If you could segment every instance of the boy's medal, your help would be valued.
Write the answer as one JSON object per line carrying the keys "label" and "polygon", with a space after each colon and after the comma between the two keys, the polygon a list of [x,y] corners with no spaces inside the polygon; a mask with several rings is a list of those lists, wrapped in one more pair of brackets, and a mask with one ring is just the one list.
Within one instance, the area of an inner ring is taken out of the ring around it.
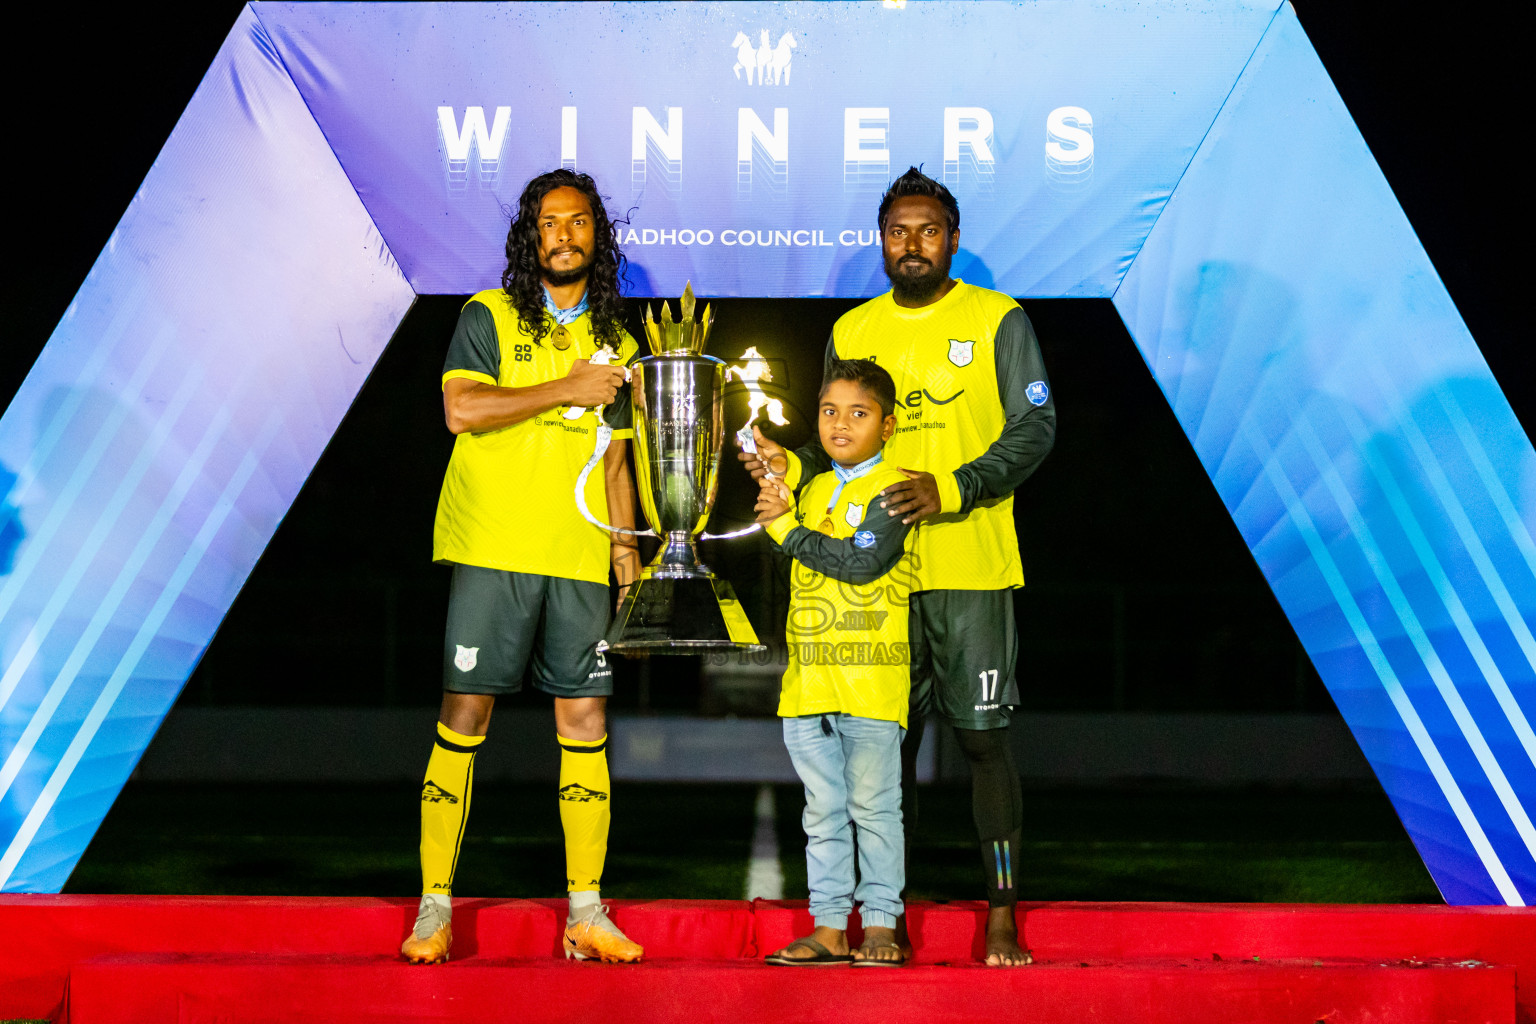
{"label": "boy's medal", "polygon": [[835,506],[835,502],[828,506],[824,520],[815,530],[828,536],[834,536],[836,527],[833,521],[832,516]]}

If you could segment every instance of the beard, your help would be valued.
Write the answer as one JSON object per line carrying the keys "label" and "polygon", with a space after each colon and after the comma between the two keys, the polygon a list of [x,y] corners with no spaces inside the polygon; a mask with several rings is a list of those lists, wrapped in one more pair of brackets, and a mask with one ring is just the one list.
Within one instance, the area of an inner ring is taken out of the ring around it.
{"label": "beard", "polygon": [[557,287],[574,284],[586,280],[589,276],[592,263],[590,254],[582,252],[583,261],[576,266],[566,270],[554,270],[548,264],[548,258],[540,257],[540,276],[546,284]]}
{"label": "beard", "polygon": [[884,268],[896,297],[909,300],[924,300],[936,295],[949,276],[951,258],[946,254],[939,264],[932,264],[918,257],[907,256],[893,262],[887,257]]}

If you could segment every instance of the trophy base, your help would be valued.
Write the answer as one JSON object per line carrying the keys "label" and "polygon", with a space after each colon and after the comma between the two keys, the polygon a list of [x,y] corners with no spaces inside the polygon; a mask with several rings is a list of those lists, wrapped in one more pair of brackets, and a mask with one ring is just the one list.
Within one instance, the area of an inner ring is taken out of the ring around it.
{"label": "trophy base", "polygon": [[620,653],[635,652],[685,654],[703,650],[764,650],[728,582],[706,575],[653,575],[647,570],[630,589],[606,637],[609,649]]}

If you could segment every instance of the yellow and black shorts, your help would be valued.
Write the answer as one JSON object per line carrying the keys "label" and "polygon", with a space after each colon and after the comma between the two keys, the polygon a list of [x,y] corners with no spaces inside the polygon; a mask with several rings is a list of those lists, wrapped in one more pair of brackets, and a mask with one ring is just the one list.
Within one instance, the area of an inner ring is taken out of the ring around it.
{"label": "yellow and black shorts", "polygon": [[444,647],[444,690],[495,695],[518,693],[526,675],[531,675],[534,687],[558,697],[609,696],[612,692],[612,675],[602,643],[610,618],[609,587],[599,583],[456,564],[453,570]]}

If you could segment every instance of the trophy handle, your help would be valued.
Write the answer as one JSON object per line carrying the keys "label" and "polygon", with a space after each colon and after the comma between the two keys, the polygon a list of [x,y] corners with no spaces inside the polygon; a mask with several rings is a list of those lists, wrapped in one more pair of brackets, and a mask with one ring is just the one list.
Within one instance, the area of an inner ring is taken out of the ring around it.
{"label": "trophy handle", "polygon": [[711,540],[718,539],[730,539],[747,535],[758,531],[762,529],[761,524],[754,523],[742,529],[722,534],[711,534],[707,533],[701,534],[701,539]]}
{"label": "trophy handle", "polygon": [[607,532],[635,536],[657,537],[653,530],[640,531],[616,527],[600,520],[593,514],[588,505],[585,492],[586,483],[593,468],[602,462],[611,440],[612,428],[600,421],[593,455],[584,466],[576,481],[574,497],[579,511],[588,522]]}
{"label": "trophy handle", "polygon": [[[587,462],[578,476],[575,487],[575,499],[578,509],[586,520],[604,531],[626,535],[654,537],[658,536],[653,529],[640,531],[616,527],[601,520],[591,511],[586,499],[585,490],[587,480],[591,472],[602,460],[611,441],[612,428],[605,424],[600,424],[593,455]],[[754,523],[745,528],[722,534],[702,534],[700,539],[732,539],[759,531],[762,525]]]}

